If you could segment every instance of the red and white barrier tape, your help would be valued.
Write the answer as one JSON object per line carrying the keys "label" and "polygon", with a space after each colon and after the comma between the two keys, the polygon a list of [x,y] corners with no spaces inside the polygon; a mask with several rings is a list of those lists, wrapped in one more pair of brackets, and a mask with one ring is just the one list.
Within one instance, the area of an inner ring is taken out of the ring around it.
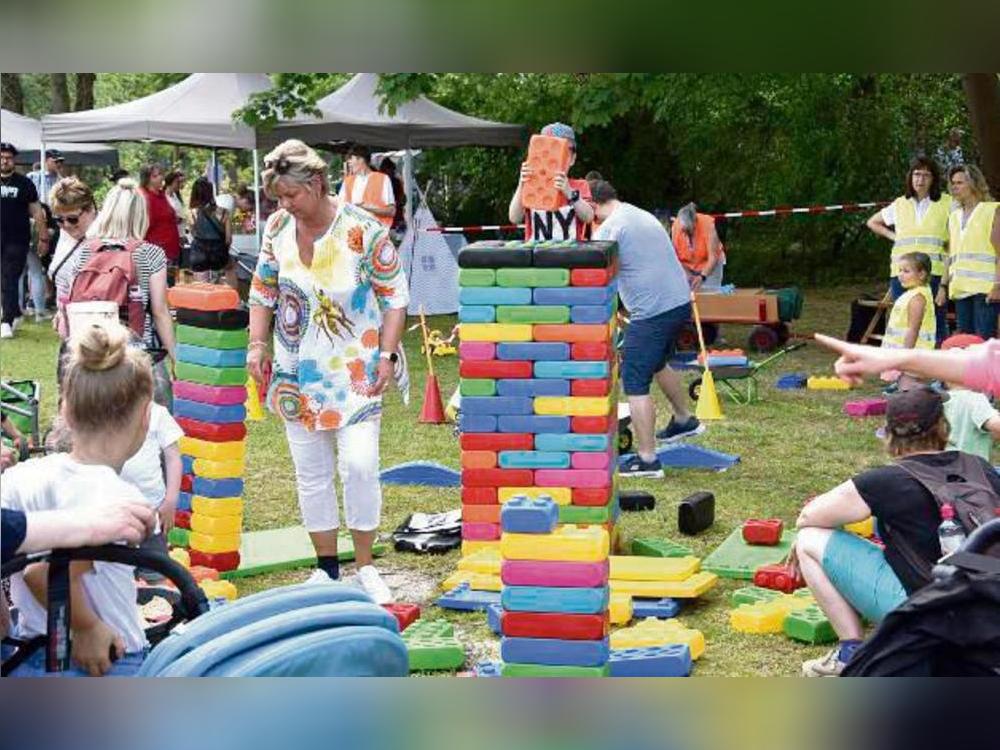
{"label": "red and white barrier tape", "polygon": [[[889,201],[875,201],[871,202],[838,204],[804,207],[780,207],[768,210],[751,210],[708,214],[717,219],[749,218],[756,217],[785,216],[796,214],[816,214],[839,211],[850,212],[883,207],[889,204]],[[462,234],[507,231],[515,231],[523,229],[523,225],[507,224],[500,225],[481,225],[442,227],[431,227],[421,230],[427,232]]]}

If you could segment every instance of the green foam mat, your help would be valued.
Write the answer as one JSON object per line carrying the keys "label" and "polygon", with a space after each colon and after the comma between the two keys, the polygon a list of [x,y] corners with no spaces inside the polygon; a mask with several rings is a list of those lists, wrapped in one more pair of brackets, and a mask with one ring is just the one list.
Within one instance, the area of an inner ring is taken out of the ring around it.
{"label": "green foam mat", "polygon": [[180,324],[176,326],[176,336],[178,343],[189,344],[210,348],[223,349],[239,349],[247,347],[249,334],[246,329],[231,330],[202,328]]}
{"label": "green foam mat", "polygon": [[787,558],[795,538],[795,532],[788,530],[784,531],[780,543],[774,546],[750,545],[743,540],[741,527],[737,527],[718,548],[703,559],[700,569],[714,573],[724,578],[745,579],[752,579],[755,571],[759,566],[781,563]]}
{"label": "green foam mat", "polygon": [[[302,526],[246,532],[241,534],[240,565],[238,569],[219,573],[222,578],[230,579],[247,577],[298,568],[316,566],[316,556],[310,538]],[[348,532],[338,537],[338,558],[341,562],[354,560],[354,550],[353,541]],[[376,542],[372,552],[377,556],[384,554],[387,548],[386,544]]]}

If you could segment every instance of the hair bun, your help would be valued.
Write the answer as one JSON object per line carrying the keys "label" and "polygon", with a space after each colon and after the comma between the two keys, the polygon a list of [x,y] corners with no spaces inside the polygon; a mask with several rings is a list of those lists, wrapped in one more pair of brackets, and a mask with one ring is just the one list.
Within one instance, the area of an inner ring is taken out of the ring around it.
{"label": "hair bun", "polygon": [[128,341],[127,330],[119,323],[115,322],[110,324],[96,323],[92,324],[78,336],[74,338],[74,355],[84,369],[95,372],[104,371],[118,366],[124,358]]}

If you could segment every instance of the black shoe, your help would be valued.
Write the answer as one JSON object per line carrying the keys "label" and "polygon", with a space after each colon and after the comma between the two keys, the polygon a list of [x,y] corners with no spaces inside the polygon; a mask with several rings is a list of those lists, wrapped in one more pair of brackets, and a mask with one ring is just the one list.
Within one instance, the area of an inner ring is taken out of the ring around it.
{"label": "black shoe", "polygon": [[624,477],[649,478],[664,478],[664,473],[660,462],[657,458],[650,462],[645,462],[637,453],[619,470],[619,474]]}
{"label": "black shoe", "polygon": [[667,427],[657,432],[656,435],[657,440],[661,442],[673,442],[686,437],[694,436],[700,434],[705,431],[705,427],[696,417],[692,416],[686,421],[680,424],[672,417],[670,422]]}

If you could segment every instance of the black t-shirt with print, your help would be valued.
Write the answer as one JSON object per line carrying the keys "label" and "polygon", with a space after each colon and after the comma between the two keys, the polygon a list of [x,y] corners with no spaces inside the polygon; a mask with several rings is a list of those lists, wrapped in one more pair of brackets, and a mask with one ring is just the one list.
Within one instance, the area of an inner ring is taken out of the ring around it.
{"label": "black t-shirt with print", "polygon": [[30,241],[29,205],[38,201],[37,191],[33,183],[26,177],[15,172],[7,177],[0,177],[0,240],[4,245],[11,244],[27,245]]}

